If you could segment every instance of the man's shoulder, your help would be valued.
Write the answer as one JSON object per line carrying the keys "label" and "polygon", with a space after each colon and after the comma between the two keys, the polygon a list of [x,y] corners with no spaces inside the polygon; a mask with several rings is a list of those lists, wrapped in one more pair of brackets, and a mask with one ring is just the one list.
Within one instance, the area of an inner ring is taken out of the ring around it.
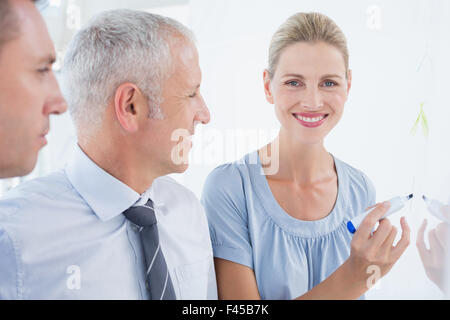
{"label": "man's shoulder", "polygon": [[178,199],[176,200],[181,201],[199,203],[199,201],[195,193],[177,181],[173,178],[169,176],[163,176],[155,179],[153,187],[154,188],[154,192],[160,196],[163,195],[166,199],[172,197],[173,200]]}
{"label": "man's shoulder", "polygon": [[[208,259],[212,264],[212,251],[208,226],[206,215],[200,202],[194,192],[184,186],[171,177],[166,176],[155,179],[152,189],[154,198],[160,231],[160,236],[166,239],[167,243],[171,243],[171,247],[169,260],[178,265],[186,265],[196,261]],[[189,255],[184,254],[189,251]]]}
{"label": "man's shoulder", "polygon": [[160,210],[164,211],[166,210],[169,214],[167,219],[172,221],[172,219],[179,220],[175,224],[182,223],[191,225],[191,230],[198,230],[198,227],[202,228],[201,226],[206,224],[206,216],[203,207],[195,193],[172,178],[168,176],[164,176],[154,180],[153,191],[153,195],[156,206],[160,208]]}
{"label": "man's shoulder", "polygon": [[41,194],[42,195],[44,194],[48,196],[58,193],[66,191],[72,188],[70,183],[67,178],[63,169],[50,173],[41,177],[35,178],[21,183],[16,187],[7,192],[2,198],[2,200],[17,197],[21,195]]}
{"label": "man's shoulder", "polygon": [[13,189],[7,192],[0,200],[0,220],[11,214],[17,215],[24,214],[28,211],[38,211],[42,206],[55,204],[55,202],[74,190],[72,186],[68,180],[63,170],[59,170],[44,176],[23,182]]}

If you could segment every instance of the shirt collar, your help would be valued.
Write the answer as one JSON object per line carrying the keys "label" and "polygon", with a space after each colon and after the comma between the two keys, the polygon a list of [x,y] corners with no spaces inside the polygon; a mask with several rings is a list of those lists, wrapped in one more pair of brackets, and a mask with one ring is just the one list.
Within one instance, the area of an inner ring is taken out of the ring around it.
{"label": "shirt collar", "polygon": [[154,189],[150,188],[149,188],[142,194],[138,200],[133,206],[141,206],[145,205],[148,201],[149,199],[153,198],[153,194],[152,190]]}
{"label": "shirt collar", "polygon": [[105,171],[92,161],[81,149],[77,144],[75,152],[65,169],[68,178],[72,185],[100,219],[104,221],[111,219],[120,214],[127,209],[135,204],[139,201],[147,201],[144,196],[148,195],[148,190],[143,194],[141,199],[140,195],[125,184]]}

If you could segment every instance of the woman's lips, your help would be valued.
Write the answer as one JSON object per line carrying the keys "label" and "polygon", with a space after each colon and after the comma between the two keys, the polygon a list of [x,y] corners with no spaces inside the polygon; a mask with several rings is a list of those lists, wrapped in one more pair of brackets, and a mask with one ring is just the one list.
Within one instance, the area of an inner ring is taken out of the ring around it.
{"label": "woman's lips", "polygon": [[328,114],[322,113],[293,113],[294,118],[302,125],[306,127],[311,128],[317,127],[324,123],[328,116]]}

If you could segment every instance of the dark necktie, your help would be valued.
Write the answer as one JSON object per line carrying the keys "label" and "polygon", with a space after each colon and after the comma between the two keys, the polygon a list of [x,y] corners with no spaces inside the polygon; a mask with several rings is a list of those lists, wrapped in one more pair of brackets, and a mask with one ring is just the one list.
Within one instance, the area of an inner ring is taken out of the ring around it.
{"label": "dark necktie", "polygon": [[151,300],[175,300],[176,297],[173,286],[163,253],[160,247],[157,223],[152,200],[150,198],[144,206],[139,206],[131,207],[123,212],[126,218],[136,225],[139,229],[140,236],[144,251],[146,264],[146,275],[147,287],[149,290]]}

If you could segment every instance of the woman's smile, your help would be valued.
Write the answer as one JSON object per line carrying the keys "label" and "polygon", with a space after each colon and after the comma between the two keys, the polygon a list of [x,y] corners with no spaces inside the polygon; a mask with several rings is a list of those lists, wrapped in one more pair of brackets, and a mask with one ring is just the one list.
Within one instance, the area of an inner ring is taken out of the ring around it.
{"label": "woman's smile", "polygon": [[323,124],[326,120],[328,116],[328,114],[322,113],[293,113],[294,118],[303,126],[309,128],[314,128],[319,126]]}

